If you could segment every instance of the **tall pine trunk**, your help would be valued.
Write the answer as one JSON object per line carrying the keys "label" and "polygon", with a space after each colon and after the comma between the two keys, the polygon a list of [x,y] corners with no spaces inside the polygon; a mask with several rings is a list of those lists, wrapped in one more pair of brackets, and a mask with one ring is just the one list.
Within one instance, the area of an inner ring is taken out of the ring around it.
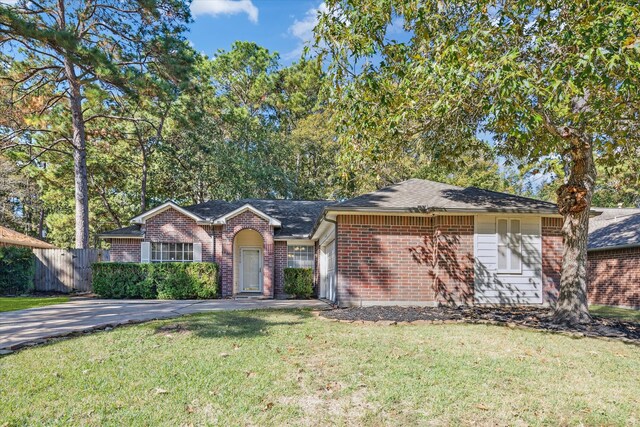
{"label": "tall pine trunk", "polygon": [[567,183],[558,189],[558,205],[560,212],[563,216],[563,236],[564,240],[562,270],[559,297],[554,315],[554,320],[559,323],[576,325],[574,324],[588,323],[591,319],[588,309],[587,288],[587,248],[589,217],[596,176],[592,145],[583,138],[573,136],[571,140],[570,158],[571,157],[569,177]]}
{"label": "tall pine trunk", "polygon": [[147,209],[147,190],[148,168],[148,160],[143,146],[142,150],[142,154],[143,160],[142,160],[141,183],[140,206],[140,212],[145,212]]}
{"label": "tall pine trunk", "polygon": [[72,117],[73,139],[74,178],[75,184],[75,244],[76,248],[89,248],[89,217],[87,172],[86,151],[86,140],[85,125],[82,107],[82,94],[73,63],[65,58],[65,70],[69,86],[69,104]]}

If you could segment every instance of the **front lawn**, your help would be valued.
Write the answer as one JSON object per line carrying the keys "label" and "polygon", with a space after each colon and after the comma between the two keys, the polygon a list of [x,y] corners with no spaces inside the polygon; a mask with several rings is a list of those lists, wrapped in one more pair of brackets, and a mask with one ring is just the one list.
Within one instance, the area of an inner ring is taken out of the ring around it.
{"label": "front lawn", "polygon": [[0,297],[0,312],[19,310],[50,305],[63,303],[68,301],[70,297]]}
{"label": "front lawn", "polygon": [[640,310],[635,310],[608,306],[598,305],[590,305],[589,309],[592,315],[603,317],[612,318],[628,321],[640,322]]}
{"label": "front lawn", "polygon": [[0,358],[0,424],[17,425],[360,425],[470,425],[624,425],[640,423],[640,347],[590,338],[577,339],[559,335],[494,326],[459,324],[386,326],[339,323],[315,318],[308,311],[239,311],[210,313],[119,328],[28,349]]}
{"label": "front lawn", "polygon": [[240,311],[211,313],[120,328],[28,349],[0,358],[0,425],[67,424],[102,425],[248,425],[319,424],[395,425],[426,424],[512,424],[591,425],[640,423],[640,347],[589,338],[580,339],[504,327],[462,324],[389,326],[346,324],[317,319],[305,311]]}

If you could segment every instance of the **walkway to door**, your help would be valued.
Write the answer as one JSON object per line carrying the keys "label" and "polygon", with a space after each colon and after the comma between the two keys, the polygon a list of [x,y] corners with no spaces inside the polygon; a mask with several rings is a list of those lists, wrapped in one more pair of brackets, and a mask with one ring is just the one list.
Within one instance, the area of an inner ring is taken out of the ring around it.
{"label": "walkway to door", "polygon": [[226,299],[216,300],[110,300],[83,298],[75,298],[66,303],[31,309],[0,313],[0,351],[4,349],[15,349],[33,343],[41,342],[49,338],[65,336],[73,333],[93,330],[130,323],[136,323],[150,320],[176,317],[188,314],[213,311],[259,309],[287,309],[305,308],[322,310],[330,307],[320,300],[259,300],[255,299],[237,300]]}

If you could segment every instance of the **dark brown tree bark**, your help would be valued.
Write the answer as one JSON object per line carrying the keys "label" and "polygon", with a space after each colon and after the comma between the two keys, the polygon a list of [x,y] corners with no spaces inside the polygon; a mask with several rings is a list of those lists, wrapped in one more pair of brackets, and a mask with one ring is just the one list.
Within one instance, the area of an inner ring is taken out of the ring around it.
{"label": "dark brown tree bark", "polygon": [[86,138],[85,125],[82,107],[82,95],[80,85],[77,78],[74,65],[67,59],[65,59],[65,71],[67,79],[69,83],[69,104],[72,116],[73,138],[72,137],[74,165],[75,197],[75,222],[76,226],[75,235],[75,244],[76,248],[89,248],[89,218],[88,195],[86,151]]}
{"label": "dark brown tree bark", "polygon": [[140,206],[140,212],[145,212],[147,209],[147,190],[148,168],[148,159],[144,147],[142,147],[142,160],[141,183]]}
{"label": "dark brown tree bark", "polygon": [[596,170],[594,162],[592,144],[583,136],[576,135],[571,131],[564,131],[565,135],[569,138],[571,145],[569,152],[570,160],[570,169],[567,183],[557,190],[559,211],[563,216],[563,236],[564,240],[562,270],[559,297],[554,315],[554,320],[559,323],[576,325],[590,322],[591,318],[588,310],[587,287],[587,250],[588,228],[591,203],[596,177]]}

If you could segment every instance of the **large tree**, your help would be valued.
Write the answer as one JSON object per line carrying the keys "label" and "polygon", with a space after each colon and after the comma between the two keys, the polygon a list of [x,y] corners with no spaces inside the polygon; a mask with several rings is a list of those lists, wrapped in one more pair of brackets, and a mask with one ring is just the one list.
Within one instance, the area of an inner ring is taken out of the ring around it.
{"label": "large tree", "polygon": [[[83,248],[89,245],[89,203],[87,161],[87,122],[104,116],[100,113],[94,116],[87,114],[84,104],[87,88],[91,86],[116,93],[134,93],[184,70],[186,44],[182,36],[190,19],[188,3],[178,0],[156,0],[144,2],[129,0],[116,0],[67,2],[63,0],[34,1],[20,0],[13,5],[0,5],[0,77],[3,87],[5,113],[0,128],[0,136],[5,147],[46,144],[35,148],[42,153],[68,146],[73,156],[75,189],[75,246]],[[60,107],[68,111],[69,125],[66,129],[56,123],[53,130],[43,116]]]}
{"label": "large tree", "polygon": [[557,189],[558,208],[564,219],[563,267],[555,318],[558,322],[578,323],[590,321],[587,304],[586,249],[589,213],[596,180],[595,156],[607,165],[638,146],[640,136],[637,131],[640,107],[640,12],[636,1],[587,0],[583,1],[508,0],[501,1],[381,0],[327,0],[327,10],[316,29],[317,45],[330,60],[334,99],[342,116],[339,123],[343,139],[355,158],[365,155],[378,155],[410,141],[423,141],[425,150],[435,149],[453,157],[466,149],[478,132],[486,132],[494,137],[496,147],[501,154],[530,161],[553,156],[562,160],[567,179]]}

